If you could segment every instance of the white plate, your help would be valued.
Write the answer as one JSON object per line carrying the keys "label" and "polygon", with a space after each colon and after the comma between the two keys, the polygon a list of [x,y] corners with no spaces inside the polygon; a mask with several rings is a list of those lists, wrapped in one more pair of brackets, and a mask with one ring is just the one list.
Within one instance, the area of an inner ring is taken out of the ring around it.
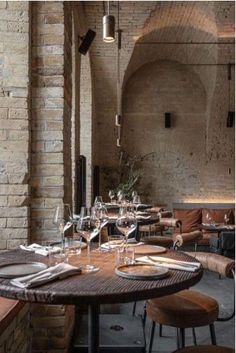
{"label": "white plate", "polygon": [[163,253],[167,251],[165,247],[152,245],[141,245],[137,247],[135,247],[135,255],[146,255],[159,254]]}
{"label": "white plate", "polygon": [[117,275],[128,279],[147,280],[153,280],[160,279],[167,276],[169,272],[168,268],[163,268],[147,264],[132,264],[128,265],[122,265],[117,267],[115,271]]}
{"label": "white plate", "polygon": [[0,267],[0,277],[5,278],[12,278],[33,274],[39,272],[46,269],[48,267],[46,264],[37,262],[26,262],[24,263],[14,263],[2,265]]}

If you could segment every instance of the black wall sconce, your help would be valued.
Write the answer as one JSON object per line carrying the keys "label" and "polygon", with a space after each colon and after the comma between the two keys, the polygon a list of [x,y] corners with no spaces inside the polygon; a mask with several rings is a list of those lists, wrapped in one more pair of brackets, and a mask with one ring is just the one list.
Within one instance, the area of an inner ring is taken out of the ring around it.
{"label": "black wall sconce", "polygon": [[227,127],[232,128],[234,125],[235,116],[235,112],[230,111],[228,112],[227,123]]}
{"label": "black wall sconce", "polygon": [[232,128],[234,125],[235,116],[235,112],[234,111],[230,111],[231,103],[231,96],[230,92],[231,84],[231,68],[232,64],[228,64],[228,111],[227,122],[226,126],[229,128]]}
{"label": "black wall sconce", "polygon": [[171,128],[171,113],[167,112],[166,114],[165,112],[165,128]]}
{"label": "black wall sconce", "polygon": [[89,29],[86,34],[85,36],[78,38],[82,40],[80,45],[79,47],[79,51],[82,55],[86,55],[86,54],[90,47],[96,35],[96,32],[90,29]]}

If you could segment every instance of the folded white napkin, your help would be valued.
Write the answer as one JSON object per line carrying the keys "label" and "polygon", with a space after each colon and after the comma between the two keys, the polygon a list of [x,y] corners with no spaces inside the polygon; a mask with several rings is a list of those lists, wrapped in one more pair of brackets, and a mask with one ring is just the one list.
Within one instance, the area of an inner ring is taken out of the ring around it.
{"label": "folded white napkin", "polygon": [[28,251],[35,252],[37,254],[43,255],[44,256],[48,256],[50,250],[51,253],[57,253],[61,251],[61,248],[56,246],[50,247],[46,246],[42,246],[38,244],[34,243],[28,246],[20,245],[20,249]]}
{"label": "folded white napkin", "polygon": [[[120,240],[115,240],[113,241],[104,243],[100,246],[105,250],[112,249],[115,249],[116,248],[124,245],[124,242]],[[138,246],[143,245],[145,244],[142,242],[129,242],[128,240],[128,247],[134,247]]]}
{"label": "folded white napkin", "polygon": [[182,270],[190,272],[194,272],[198,270],[201,265],[200,263],[182,261],[173,259],[156,256],[145,256],[141,257],[135,258],[135,261],[139,262],[152,264],[157,266],[160,267],[166,267],[170,269]]}
{"label": "folded white napkin", "polygon": [[17,278],[11,280],[11,284],[18,287],[23,288],[32,288],[46,283],[56,279],[62,279],[75,274],[79,274],[81,273],[81,269],[70,265],[65,263],[60,263],[55,266],[47,268],[47,269],[39,272],[35,274]]}
{"label": "folded white napkin", "polygon": [[151,217],[151,215],[146,216],[142,215],[137,215],[136,218],[139,219],[150,219]]}
{"label": "folded white napkin", "polygon": [[141,204],[136,204],[135,206],[136,208],[143,207],[147,207],[150,205],[139,203]]}

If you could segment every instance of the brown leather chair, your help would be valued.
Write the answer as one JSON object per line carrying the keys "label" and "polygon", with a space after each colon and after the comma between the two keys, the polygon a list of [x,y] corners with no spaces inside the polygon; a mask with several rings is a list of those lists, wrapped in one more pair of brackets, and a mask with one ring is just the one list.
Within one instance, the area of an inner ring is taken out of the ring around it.
{"label": "brown leather chair", "polygon": [[[146,303],[146,314],[153,322],[152,326],[149,350],[151,353],[155,328],[156,323],[169,326],[175,327],[180,330],[181,345],[183,349],[185,345],[185,328],[192,328],[209,325],[210,329],[212,344],[216,346],[216,341],[214,327],[214,323],[217,319],[221,321],[225,321],[233,317],[234,313],[229,318],[218,318],[219,310],[218,302],[213,298],[207,295],[189,289],[181,291],[175,294],[159,298],[148,300]],[[235,261],[217,254],[207,253],[188,253],[188,254],[197,258],[201,263],[204,268],[218,273],[227,277],[233,277],[234,273]],[[196,344],[195,332],[193,329],[194,339],[194,343]]]}
{"label": "brown leather chair", "polygon": [[186,348],[173,352],[176,353],[234,353],[235,351],[234,349],[226,347],[220,346],[202,345],[198,346],[186,347]]}
{"label": "brown leather chair", "polygon": [[164,233],[162,233],[165,227],[164,228],[164,224],[161,223],[161,219],[162,221],[163,217],[166,218],[164,219],[172,217],[172,212],[170,211],[166,211],[161,208],[157,207],[153,207],[149,209],[147,209],[148,212],[153,213],[158,213],[160,217],[160,221],[158,223],[147,225],[143,225],[139,226],[139,230],[141,237],[142,238],[148,236],[154,236],[160,233],[161,235]]}

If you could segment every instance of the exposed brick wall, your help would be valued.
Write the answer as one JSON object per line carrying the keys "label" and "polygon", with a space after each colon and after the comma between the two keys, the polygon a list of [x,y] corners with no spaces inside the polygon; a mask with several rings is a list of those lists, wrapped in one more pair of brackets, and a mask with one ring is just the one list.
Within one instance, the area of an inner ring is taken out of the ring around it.
{"label": "exposed brick wall", "polygon": [[0,250],[8,248],[9,249],[16,247],[21,243],[27,240],[29,228],[28,208],[29,202],[29,140],[30,136],[29,131],[29,112],[28,108],[29,88],[29,6],[28,2],[13,2],[1,1],[0,6]]}
{"label": "exposed brick wall", "polygon": [[30,353],[31,349],[30,347],[31,341],[29,326],[29,306],[27,303],[16,315],[6,328],[0,332],[0,353]]}
{"label": "exposed brick wall", "polygon": [[32,348],[31,353],[55,353],[53,352],[62,353],[67,353],[71,344],[71,338],[74,326],[75,311],[73,306],[51,305],[47,305],[31,304],[31,317],[32,339]]}
{"label": "exposed brick wall", "polygon": [[[148,119],[144,112],[137,117],[141,133],[153,136],[156,130],[155,140],[146,138],[145,144],[137,143],[134,131],[137,127],[128,122],[124,116],[125,125],[129,124],[130,132],[126,128],[123,137],[123,147],[129,145],[129,152],[133,155],[144,152],[152,152],[154,148],[158,156],[152,168],[144,168],[144,181],[150,180],[153,188],[146,188],[144,199],[156,202],[167,203],[169,207],[178,199],[185,201],[234,201],[234,129],[226,128],[228,105],[227,75],[225,77],[226,64],[234,62],[234,2],[120,2],[120,26],[122,30],[121,69],[121,77],[124,77],[123,91],[127,82],[130,87],[128,93],[132,95],[132,105],[125,102],[124,110],[128,107],[130,116],[133,114],[133,123],[141,105],[144,111],[145,102],[142,94],[143,86],[136,86],[138,92],[136,100],[131,88],[132,75],[144,65],[159,60],[176,62],[190,68],[198,77],[202,85],[202,94],[205,95],[206,103],[201,115],[201,133],[198,139],[194,127],[196,119],[192,122],[192,130],[187,132],[188,142],[181,141],[182,147],[188,150],[193,142],[201,144],[198,151],[194,149],[194,157],[188,158],[185,165],[178,162],[187,152],[182,153],[177,143],[175,151],[175,140],[188,129],[182,125],[162,133],[157,127],[163,120],[163,114],[175,103],[175,98],[167,94],[161,102],[158,96],[159,107],[157,108],[156,127],[153,125],[154,119]],[[97,141],[94,157],[102,169],[110,165],[117,169],[118,151],[116,144],[117,131],[114,124],[114,118],[116,111],[116,44],[107,44],[102,41],[102,27],[103,5],[98,2],[85,2],[85,10],[88,20],[89,26],[97,31],[97,37],[91,49],[91,57],[94,76],[94,90],[95,94]],[[150,74],[149,81],[150,85],[149,98],[145,95],[148,114],[158,91],[154,84]],[[185,111],[180,105],[172,111],[176,115],[176,123],[180,123]],[[106,197],[108,189],[103,172],[101,178],[102,193]],[[191,98],[193,103],[192,111],[188,117],[189,120],[199,102],[194,100],[195,94],[193,85]],[[116,3],[112,4],[110,12],[116,16],[117,10]],[[189,99],[189,92],[180,99],[183,108],[185,99]],[[172,78],[166,71],[167,89]],[[128,103],[129,97],[124,90],[123,99]],[[170,136],[174,151],[171,155],[169,141]],[[165,150],[166,160],[161,154]],[[234,97],[234,89],[230,94]],[[169,136],[164,137],[169,131]],[[231,87],[235,87],[233,81]],[[216,45],[217,40],[221,43]]]}
{"label": "exposed brick wall", "polygon": [[[58,231],[52,223],[53,209],[58,203],[62,202],[65,197],[68,201],[70,185],[67,178],[70,171],[66,166],[71,162],[66,162],[69,158],[70,134],[70,126],[66,128],[69,122],[68,117],[70,113],[70,54],[68,50],[70,46],[70,39],[69,26],[64,26],[64,6],[63,2],[32,2],[32,21],[33,25],[32,46],[32,142],[32,169],[31,186],[32,190],[31,207],[32,205],[31,218],[32,236],[35,240],[40,239],[46,239],[50,237],[57,239]],[[65,50],[65,37],[68,41],[68,46]],[[65,61],[67,65],[65,69]],[[65,149],[65,144],[68,145]]]}

